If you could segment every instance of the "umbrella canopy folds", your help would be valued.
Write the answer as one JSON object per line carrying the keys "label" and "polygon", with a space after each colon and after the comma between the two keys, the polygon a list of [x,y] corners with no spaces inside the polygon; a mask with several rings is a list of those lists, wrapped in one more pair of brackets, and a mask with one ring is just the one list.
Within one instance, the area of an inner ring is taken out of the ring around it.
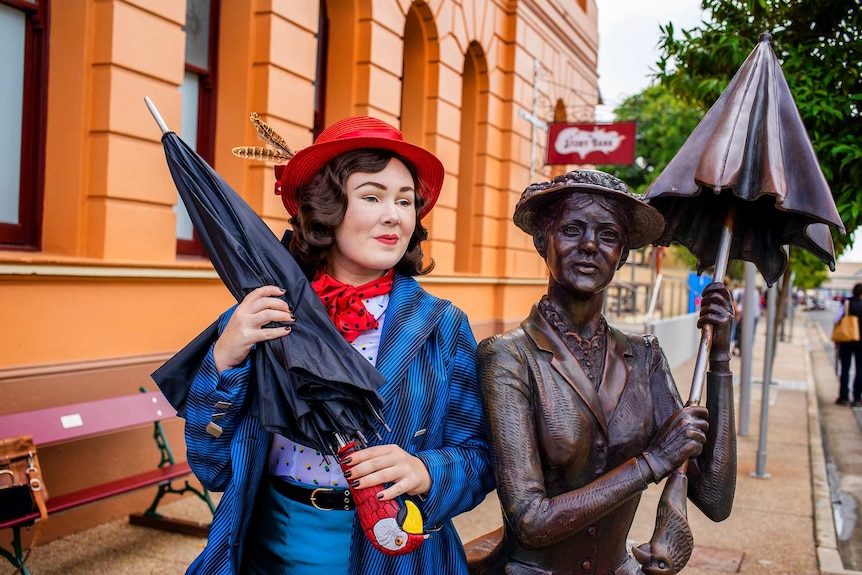
{"label": "umbrella canopy folds", "polygon": [[[256,398],[253,407],[265,428],[302,444],[333,454],[337,451],[334,433],[364,439],[364,434],[372,432],[383,422],[380,412],[382,401],[376,390],[385,382],[381,374],[343,338],[336,328],[302,270],[286,248],[252,209],[202,158],[166,127],[149,99],[147,104],[163,131],[162,141],[172,178],[206,252],[223,282],[238,302],[251,291],[265,285],[276,285],[287,291],[284,296],[296,319],[288,336],[257,344],[253,353]],[[173,406],[182,414],[191,380],[217,334],[215,323],[158,369],[152,377]]]}
{"label": "umbrella canopy folds", "polygon": [[811,252],[834,270],[834,253],[828,225],[834,226],[843,234],[845,230],[772,46],[770,34],[762,34],[758,43],[719,98],[692,133],[680,150],[646,192],[645,199],[665,216],[668,225],[656,244],[669,245],[673,240],[685,246],[697,257],[699,273],[716,263],[722,229],[728,213],[734,210],[729,258],[751,261],[757,266],[769,286],[781,276],[788,261],[782,245],[792,244]]}

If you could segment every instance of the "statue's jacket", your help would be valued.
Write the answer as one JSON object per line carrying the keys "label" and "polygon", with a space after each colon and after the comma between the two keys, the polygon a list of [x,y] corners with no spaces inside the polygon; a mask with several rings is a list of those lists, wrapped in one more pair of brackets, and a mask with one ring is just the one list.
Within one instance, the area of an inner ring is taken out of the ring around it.
{"label": "statue's jacket", "polygon": [[610,326],[608,330],[605,365],[600,385],[595,386],[555,330],[535,307],[518,328],[482,341],[478,350],[478,366],[485,408],[488,414],[498,491],[504,516],[504,538],[498,554],[507,574],[564,573],[637,574],[642,572],[625,545],[641,494],[648,485],[635,458],[648,448],[662,423],[683,405],[668,364],[654,336],[628,334]]}

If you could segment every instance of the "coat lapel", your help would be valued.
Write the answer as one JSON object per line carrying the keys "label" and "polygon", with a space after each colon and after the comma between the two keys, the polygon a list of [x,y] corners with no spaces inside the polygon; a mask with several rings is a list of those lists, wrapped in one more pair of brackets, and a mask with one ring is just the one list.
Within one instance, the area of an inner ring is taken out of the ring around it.
{"label": "coat lapel", "polygon": [[380,348],[376,366],[387,382],[378,390],[385,404],[389,403],[393,398],[400,382],[405,376],[407,370],[413,360],[439,322],[449,302],[427,294],[413,278],[396,273],[384,322]]}
{"label": "coat lapel", "polygon": [[522,327],[540,349],[550,352],[552,356],[551,364],[556,370],[578,394],[588,407],[600,425],[606,437],[608,436],[607,420],[601,402],[593,384],[577,360],[559,337],[554,329],[541,314],[536,306],[533,306],[530,316],[522,323]]}
{"label": "coat lapel", "polygon": [[603,407],[606,420],[610,421],[619,403],[622,394],[628,380],[631,367],[630,363],[632,356],[631,347],[625,335],[619,330],[608,326],[608,343],[605,358],[605,363],[603,379],[598,392],[600,402]]}

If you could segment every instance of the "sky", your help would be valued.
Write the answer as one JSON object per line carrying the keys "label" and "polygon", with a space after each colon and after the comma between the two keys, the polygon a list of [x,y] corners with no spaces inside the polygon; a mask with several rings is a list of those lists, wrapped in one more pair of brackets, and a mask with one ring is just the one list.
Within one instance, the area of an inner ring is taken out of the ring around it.
{"label": "sky", "polygon": [[[661,33],[659,26],[672,22],[676,31],[693,28],[702,22],[701,0],[596,0],[598,9],[599,48],[598,59],[599,87],[604,104],[596,108],[596,120],[601,121],[612,121],[614,108],[627,97],[638,93],[652,84],[651,74],[655,72],[659,55],[658,46]],[[862,262],[862,241],[858,241],[853,249],[846,250],[838,261]],[[862,240],[862,235],[857,234],[858,239]]]}
{"label": "sky", "polygon": [[[838,259],[839,262],[851,262],[862,263],[862,241],[855,242],[852,248],[845,251]],[[862,239],[859,233],[854,234],[854,239]]]}
{"label": "sky", "polygon": [[689,29],[699,25],[702,19],[701,0],[597,0],[598,12],[599,44],[598,62],[599,88],[605,105],[597,107],[597,120],[604,121],[613,119],[612,110],[627,97],[638,93],[652,83],[650,76],[655,71],[659,53],[660,26],[672,21],[675,30]]}

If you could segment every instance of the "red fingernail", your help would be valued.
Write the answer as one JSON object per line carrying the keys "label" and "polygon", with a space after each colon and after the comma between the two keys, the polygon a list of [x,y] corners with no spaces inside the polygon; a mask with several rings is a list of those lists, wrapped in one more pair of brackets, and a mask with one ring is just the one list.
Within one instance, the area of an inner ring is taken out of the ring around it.
{"label": "red fingernail", "polygon": [[377,493],[376,497],[378,500],[382,500],[384,496],[383,492],[382,491],[378,493]]}
{"label": "red fingernail", "polygon": [[343,459],[342,459],[341,463],[347,465],[345,464],[349,464],[352,462],[352,458],[351,457],[347,457]]}
{"label": "red fingernail", "polygon": [[357,488],[359,486],[360,482],[359,480],[354,480],[354,481],[350,483],[351,487]]}

